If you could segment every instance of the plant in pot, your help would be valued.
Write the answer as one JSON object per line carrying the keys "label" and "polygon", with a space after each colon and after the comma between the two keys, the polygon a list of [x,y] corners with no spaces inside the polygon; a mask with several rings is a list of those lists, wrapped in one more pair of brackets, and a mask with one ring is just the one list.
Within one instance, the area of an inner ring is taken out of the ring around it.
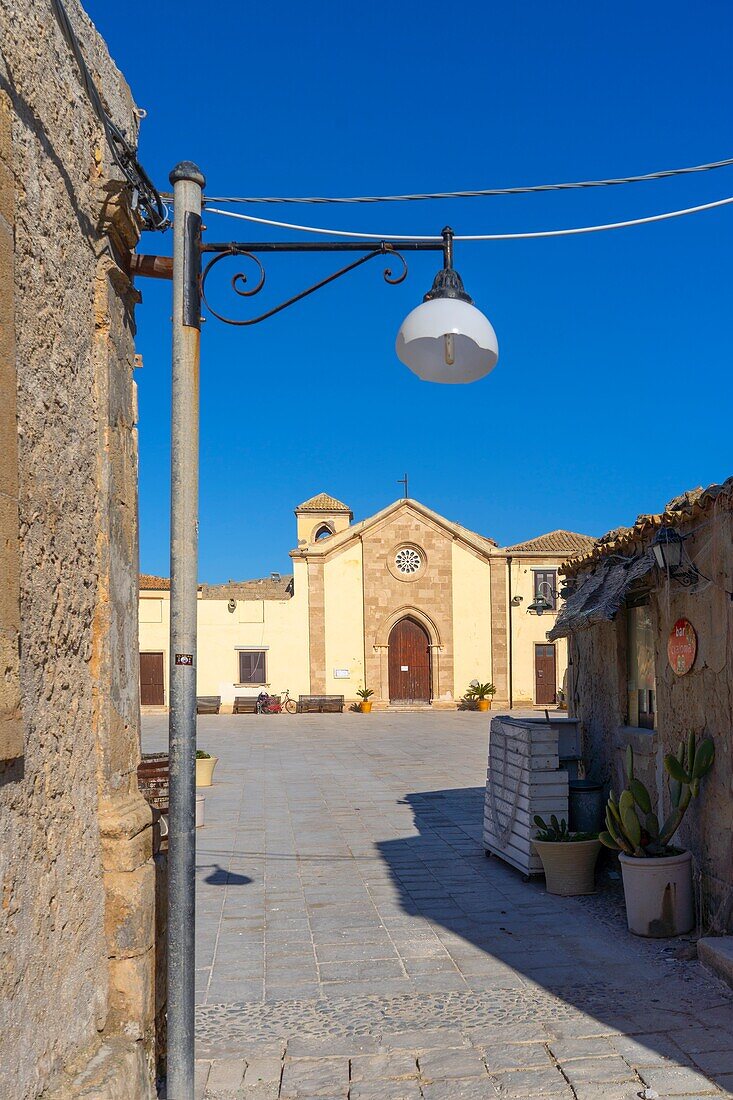
{"label": "plant in pot", "polygon": [[196,751],[196,787],[211,786],[213,781],[213,775],[215,767],[218,762],[218,758],[200,749]]}
{"label": "plant in pot", "polygon": [[580,832],[571,832],[565,819],[559,821],[555,815],[551,816],[549,825],[537,814],[533,821],[539,830],[533,842],[542,862],[545,875],[547,892],[563,896],[571,896],[595,893],[595,866],[601,846],[596,833]]}
{"label": "plant in pot", "polygon": [[715,748],[711,739],[706,738],[697,745],[695,733],[690,733],[686,744],[681,741],[677,754],[665,755],[664,765],[669,777],[671,812],[662,825],[653,810],[648,789],[634,774],[634,756],[632,747],[628,746],[626,754],[627,785],[618,800],[610,793],[606,811],[606,830],[600,833],[600,840],[606,847],[619,852],[629,931],[640,936],[660,938],[684,934],[694,928],[695,914],[692,881],[692,857],[691,852],[671,846],[671,841],[680,825],[692,798],[698,796],[701,781],[714,764]]}
{"label": "plant in pot", "polygon": [[360,700],[359,708],[362,713],[370,713],[372,709],[372,704],[370,700],[374,693],[373,689],[370,689],[366,687],[359,688],[356,693]]}
{"label": "plant in pot", "polygon": [[478,710],[482,712],[488,711],[491,706],[492,698],[496,691],[495,686],[490,682],[482,683],[476,680],[471,682],[465,696],[466,698],[475,702]]}

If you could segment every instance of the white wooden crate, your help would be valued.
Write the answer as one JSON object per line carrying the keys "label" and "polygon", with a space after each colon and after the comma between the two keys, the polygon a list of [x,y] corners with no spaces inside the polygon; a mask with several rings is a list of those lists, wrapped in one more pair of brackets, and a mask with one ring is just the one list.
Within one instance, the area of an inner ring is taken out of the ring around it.
{"label": "white wooden crate", "polygon": [[542,864],[531,843],[537,831],[534,821],[535,813],[547,819],[554,813],[559,819],[568,819],[568,772],[559,768],[558,729],[532,720],[495,716],[491,722],[489,744],[483,835],[485,849],[503,859],[527,875],[542,874]]}

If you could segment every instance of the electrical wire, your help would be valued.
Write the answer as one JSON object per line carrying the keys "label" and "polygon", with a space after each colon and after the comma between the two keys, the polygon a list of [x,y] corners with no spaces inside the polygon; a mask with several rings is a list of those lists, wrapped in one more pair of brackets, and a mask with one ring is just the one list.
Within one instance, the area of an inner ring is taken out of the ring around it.
{"label": "electrical wire", "polygon": [[167,208],[160,193],[154,185],[138,160],[136,152],[123,133],[110,118],[105,109],[100,95],[88,68],[78,40],[62,0],[51,0],[51,4],[62,34],[76,61],[87,97],[98,120],[102,126],[114,161],[124,176],[132,190],[133,208],[138,210],[145,230],[166,230],[170,224]]}
{"label": "electrical wire", "polygon": [[[612,223],[552,230],[486,234],[454,235],[454,241],[492,241],[530,239],[567,236],[614,230],[658,222],[720,207],[733,203],[733,196],[708,203],[664,213]],[[296,231],[336,237],[383,241],[441,241],[443,237],[354,232],[294,224],[207,206],[207,213],[243,220],[248,222]]]}
{"label": "electrical wire", "polygon": [[574,190],[623,185],[633,183],[652,181],[690,174],[711,171],[733,165],[733,157],[722,160],[674,169],[616,178],[501,188],[374,196],[328,197],[252,197],[206,196],[206,201],[237,204],[359,204],[385,202],[419,201],[443,199],[505,196],[553,191]]}

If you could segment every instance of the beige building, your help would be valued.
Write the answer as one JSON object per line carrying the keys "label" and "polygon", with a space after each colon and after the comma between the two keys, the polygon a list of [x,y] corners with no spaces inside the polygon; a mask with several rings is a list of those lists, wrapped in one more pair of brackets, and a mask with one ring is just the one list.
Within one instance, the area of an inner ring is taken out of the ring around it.
{"label": "beige building", "polygon": [[[291,551],[293,575],[222,585],[199,586],[197,694],[221,696],[223,711],[231,709],[235,696],[260,693],[339,694],[354,702],[359,686],[371,687],[376,705],[412,705],[455,706],[473,679],[495,683],[497,704],[546,706],[558,702],[567,664],[566,641],[549,642],[547,636],[558,610],[557,571],[563,561],[594,546],[594,538],[559,530],[504,549],[493,540],[444,518],[414,499],[401,499],[367,519],[354,523],[350,508],[323,492],[295,509],[297,547]],[[142,575],[140,587],[141,688],[143,705],[164,706],[168,703],[169,591],[168,580]],[[538,594],[552,606],[543,616],[527,610]]]}

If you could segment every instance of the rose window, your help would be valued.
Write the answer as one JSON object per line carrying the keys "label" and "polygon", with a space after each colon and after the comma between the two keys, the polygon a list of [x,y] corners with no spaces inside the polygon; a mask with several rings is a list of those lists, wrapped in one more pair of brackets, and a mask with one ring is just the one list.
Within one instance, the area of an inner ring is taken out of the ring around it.
{"label": "rose window", "polygon": [[411,547],[403,547],[395,554],[395,564],[400,573],[407,575],[413,574],[417,572],[422,564],[420,555],[417,550]]}

